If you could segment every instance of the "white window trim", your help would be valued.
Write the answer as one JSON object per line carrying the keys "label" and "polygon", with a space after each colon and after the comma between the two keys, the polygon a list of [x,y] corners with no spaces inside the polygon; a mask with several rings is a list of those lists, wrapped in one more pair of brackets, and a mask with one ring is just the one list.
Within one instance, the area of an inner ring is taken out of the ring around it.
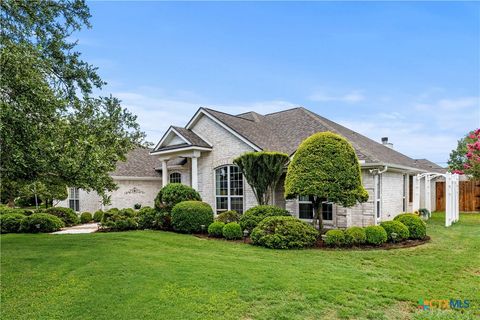
{"label": "white window trim", "polygon": [[180,176],[180,182],[175,182],[178,183],[183,183],[182,180],[183,180],[183,176],[181,172],[175,171],[171,172],[170,171],[168,178],[168,179],[171,184],[171,175],[174,174],[179,174]]}
{"label": "white window trim", "polygon": [[[245,187],[246,180],[242,172],[242,178],[243,194],[242,196],[234,195],[232,196],[230,193],[230,167],[236,165],[232,164],[225,164],[214,168],[213,172],[214,180],[213,178],[214,184],[214,206],[215,210],[214,211],[216,217],[219,213],[218,214],[217,203],[217,198],[227,197],[227,208],[226,212],[227,211],[233,210],[231,208],[231,202],[230,200],[232,197],[237,198],[242,198],[243,213],[242,214],[246,211],[245,202],[245,191],[246,193]],[[228,168],[227,169],[227,195],[217,195],[216,180],[217,179],[216,175],[216,171],[224,167]]]}

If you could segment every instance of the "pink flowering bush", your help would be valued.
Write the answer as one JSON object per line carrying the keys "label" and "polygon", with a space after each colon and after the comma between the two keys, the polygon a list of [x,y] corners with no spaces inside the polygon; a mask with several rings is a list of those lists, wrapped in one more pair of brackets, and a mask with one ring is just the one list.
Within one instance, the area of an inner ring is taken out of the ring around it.
{"label": "pink flowering bush", "polygon": [[467,151],[466,155],[467,161],[464,165],[463,173],[470,175],[475,179],[480,179],[480,129],[477,129],[468,136],[473,141],[467,144]]}

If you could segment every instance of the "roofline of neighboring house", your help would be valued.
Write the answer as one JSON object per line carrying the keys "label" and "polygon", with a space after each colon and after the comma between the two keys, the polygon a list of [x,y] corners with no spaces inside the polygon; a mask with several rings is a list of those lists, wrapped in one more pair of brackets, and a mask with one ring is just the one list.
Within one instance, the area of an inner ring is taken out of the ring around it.
{"label": "roofline of neighboring house", "polygon": [[[186,129],[190,129],[193,124],[197,121],[201,114],[203,114],[208,117],[215,122],[231,133],[245,143],[251,147],[256,151],[262,151],[262,148],[261,148],[257,145],[239,133],[234,129],[229,126],[222,121],[211,114],[210,114],[206,108],[200,107],[194,115],[190,120],[185,127]],[[234,116],[233,115],[225,113],[223,113],[230,116]],[[223,112],[217,111],[218,112],[222,113]]]}

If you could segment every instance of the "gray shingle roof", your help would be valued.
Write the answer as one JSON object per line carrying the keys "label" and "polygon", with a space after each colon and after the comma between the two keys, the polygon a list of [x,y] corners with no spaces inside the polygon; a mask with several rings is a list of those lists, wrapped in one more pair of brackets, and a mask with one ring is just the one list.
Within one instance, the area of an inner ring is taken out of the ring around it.
{"label": "gray shingle roof", "polygon": [[192,131],[184,128],[183,127],[171,126],[176,130],[193,145],[195,146],[206,147],[211,147],[211,146]]}
{"label": "gray shingle roof", "polygon": [[427,159],[415,159],[415,161],[418,167],[429,172],[447,173],[447,169],[442,167],[435,163]]}

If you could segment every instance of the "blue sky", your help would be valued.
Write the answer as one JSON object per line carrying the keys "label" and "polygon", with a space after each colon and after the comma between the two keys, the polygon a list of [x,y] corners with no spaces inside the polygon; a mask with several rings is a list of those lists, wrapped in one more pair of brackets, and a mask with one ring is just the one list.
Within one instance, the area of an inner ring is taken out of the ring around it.
{"label": "blue sky", "polygon": [[74,34],[85,60],[99,67],[99,73],[108,83],[100,94],[112,94],[122,99],[124,105],[138,115],[141,126],[150,141],[156,142],[170,124],[185,125],[198,107],[207,106],[234,114],[250,110],[267,113],[298,106],[302,106],[376,140],[387,135],[396,149],[414,158],[427,158],[444,165],[457,140],[469,130],[480,127],[480,3],[412,2],[399,3],[383,2],[352,3],[348,2],[308,2],[302,3],[272,2],[211,2],[207,3],[123,2],[88,2],[91,11],[93,28]]}

